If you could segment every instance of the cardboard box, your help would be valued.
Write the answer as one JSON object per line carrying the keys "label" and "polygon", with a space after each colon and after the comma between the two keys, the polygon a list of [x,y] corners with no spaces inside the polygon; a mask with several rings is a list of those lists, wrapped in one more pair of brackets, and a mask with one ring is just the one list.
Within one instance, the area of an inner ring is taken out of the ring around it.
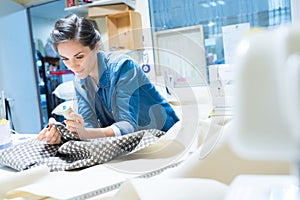
{"label": "cardboard box", "polygon": [[78,6],[78,0],[65,0],[65,7],[67,8],[75,6]]}
{"label": "cardboard box", "polygon": [[124,4],[114,4],[116,5],[99,6],[89,7],[88,10],[88,16],[91,18],[101,17],[113,14],[120,12],[129,10],[131,9],[128,5]]}
{"label": "cardboard box", "polygon": [[142,35],[142,22],[140,13],[133,11],[129,10],[106,16],[106,27],[108,35],[109,43],[109,50],[139,49],[143,48]]}

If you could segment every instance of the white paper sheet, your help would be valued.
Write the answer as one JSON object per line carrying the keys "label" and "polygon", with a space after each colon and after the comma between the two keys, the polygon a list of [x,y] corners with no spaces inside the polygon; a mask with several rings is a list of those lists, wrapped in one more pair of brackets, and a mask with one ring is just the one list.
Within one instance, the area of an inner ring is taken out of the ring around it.
{"label": "white paper sheet", "polygon": [[225,58],[225,62],[226,64],[230,64],[234,63],[234,58],[236,50],[237,47],[239,43],[244,36],[247,31],[249,31],[250,27],[250,24],[248,23],[243,23],[241,24],[237,24],[225,26],[222,27],[223,38],[223,42]]}
{"label": "white paper sheet", "polygon": [[2,170],[0,172],[0,199],[3,199],[5,194],[9,191],[15,188],[29,184],[37,181],[48,175],[49,171],[47,167],[48,166],[39,166],[25,171],[19,172],[8,171]]}
{"label": "white paper sheet", "polygon": [[126,181],[115,195],[110,199],[115,200],[131,200],[135,199],[150,200],[165,200],[169,199],[176,200],[180,200],[184,199],[193,200],[203,199],[210,200],[223,200],[228,190],[228,186],[222,183],[209,179],[201,179],[183,178],[181,179],[153,179],[149,180],[143,179],[133,179]]}
{"label": "white paper sheet", "polygon": [[96,195],[91,193],[91,192],[99,189],[125,180],[128,178],[133,177],[133,174],[126,174],[118,172],[109,168],[105,165],[99,165],[79,171],[71,171],[51,172],[37,180],[31,182],[24,186],[15,189],[11,191],[11,193],[24,192],[32,194],[36,196],[49,197],[56,199],[65,199],[74,198],[82,195],[87,193],[91,196]]}

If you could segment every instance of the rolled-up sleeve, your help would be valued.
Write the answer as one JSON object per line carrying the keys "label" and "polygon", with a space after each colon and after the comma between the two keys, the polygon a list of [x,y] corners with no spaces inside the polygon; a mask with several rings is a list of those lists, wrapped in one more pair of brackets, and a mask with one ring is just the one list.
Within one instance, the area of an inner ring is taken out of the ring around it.
{"label": "rolled-up sleeve", "polygon": [[[125,121],[121,121],[114,123],[112,126],[112,127],[114,132],[116,136],[123,135],[134,132],[135,130],[135,129],[129,122]],[[114,129],[113,127],[115,127],[118,129]]]}

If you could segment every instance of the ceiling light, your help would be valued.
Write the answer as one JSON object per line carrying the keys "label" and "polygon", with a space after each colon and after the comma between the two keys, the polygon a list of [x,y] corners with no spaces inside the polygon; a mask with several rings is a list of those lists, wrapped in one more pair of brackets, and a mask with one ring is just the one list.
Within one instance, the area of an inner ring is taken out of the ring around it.
{"label": "ceiling light", "polygon": [[211,27],[215,25],[215,23],[211,21],[206,25],[209,27]]}
{"label": "ceiling light", "polygon": [[210,5],[206,3],[202,3],[201,6],[205,8],[208,8],[209,6]]}
{"label": "ceiling light", "polygon": [[219,0],[217,1],[219,5],[225,5],[225,1],[223,0]]}
{"label": "ceiling light", "polygon": [[210,2],[210,5],[214,7],[218,5],[217,4],[216,2]]}

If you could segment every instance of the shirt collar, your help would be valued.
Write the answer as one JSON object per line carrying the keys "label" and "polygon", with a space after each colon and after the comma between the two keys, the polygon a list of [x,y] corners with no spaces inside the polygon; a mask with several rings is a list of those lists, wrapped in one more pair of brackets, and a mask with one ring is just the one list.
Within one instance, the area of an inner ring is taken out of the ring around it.
{"label": "shirt collar", "polygon": [[104,88],[108,87],[109,85],[109,80],[110,80],[108,68],[107,63],[107,59],[104,53],[103,52],[99,52],[98,55],[98,73],[99,81],[98,83],[99,87]]}

